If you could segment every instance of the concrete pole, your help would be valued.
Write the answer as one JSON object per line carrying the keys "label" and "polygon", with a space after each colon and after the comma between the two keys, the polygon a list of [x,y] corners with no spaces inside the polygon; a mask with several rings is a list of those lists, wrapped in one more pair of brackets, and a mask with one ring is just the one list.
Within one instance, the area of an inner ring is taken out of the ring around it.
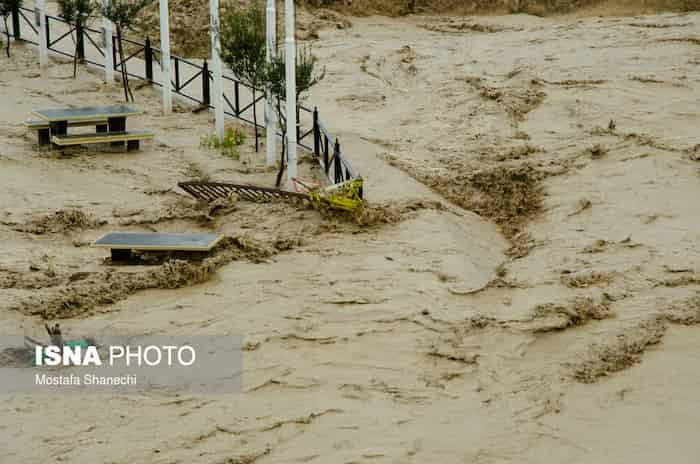
{"label": "concrete pole", "polygon": [[289,190],[293,188],[293,184],[292,179],[297,176],[297,146],[296,127],[297,123],[296,110],[296,74],[295,31],[294,0],[285,0],[285,60],[286,68],[285,72],[286,86],[286,128],[287,150],[287,182]]}
{"label": "concrete pole", "polygon": [[46,67],[48,64],[48,46],[46,30],[45,0],[36,0],[36,11],[38,16],[39,40],[39,58],[41,67]]}
{"label": "concrete pole", "polygon": [[[214,93],[212,101],[214,105],[216,133],[218,140],[222,141],[224,137],[224,117],[223,96],[222,67],[220,53],[220,42],[219,33],[220,29],[219,22],[219,4],[218,0],[210,0],[211,29],[210,33],[211,37],[212,55],[211,62],[214,80]],[[203,79],[208,79],[209,76],[203,76]]]}
{"label": "concrete pole", "polygon": [[[103,17],[104,39],[104,49],[105,81],[108,85],[114,82],[113,39],[113,29],[111,21],[105,17]],[[110,5],[110,0],[103,0],[103,7],[106,8]]]}
{"label": "concrete pole", "polygon": [[[271,166],[275,164],[277,139],[277,116],[273,100],[273,96],[268,86],[266,90],[266,105],[265,109],[266,129],[266,146],[267,150],[266,165]],[[276,53],[276,0],[267,0],[267,13],[266,20],[267,38],[266,59],[269,64]]]}
{"label": "concrete pole", "polygon": [[169,28],[169,11],[168,0],[159,0],[160,32],[161,56],[161,81],[162,87],[163,109],[164,114],[168,114],[172,112],[172,91],[171,62],[170,51]]}

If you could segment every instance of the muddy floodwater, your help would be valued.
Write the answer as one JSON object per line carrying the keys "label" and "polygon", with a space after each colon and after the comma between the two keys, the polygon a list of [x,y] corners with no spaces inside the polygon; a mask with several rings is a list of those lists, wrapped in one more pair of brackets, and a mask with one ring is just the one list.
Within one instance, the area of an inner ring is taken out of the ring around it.
{"label": "muddy floodwater", "polygon": [[[696,463],[700,450],[697,434],[700,414],[700,129],[700,13],[670,13],[635,17],[427,16],[353,18],[348,27],[320,29],[312,47],[327,75],[309,97],[365,182],[367,208],[353,216],[286,202],[256,203],[234,198],[214,204],[200,203],[175,186],[180,181],[201,179],[273,185],[277,170],[264,168],[265,148],[256,154],[251,128],[237,161],[200,146],[200,138],[213,132],[212,116],[177,101],[174,114],[163,117],[156,88],[135,84],[136,106],[145,111],[129,127],[154,130],[157,136],[135,153],[94,149],[39,150],[23,123],[32,109],[119,103],[124,97],[119,85],[104,85],[101,72],[81,68],[74,81],[71,63],[54,60],[42,76],[35,48],[15,44],[12,58],[0,57],[0,333],[45,338],[44,321],[60,322],[66,339],[103,334],[230,335],[244,337],[242,387],[238,394],[0,395],[0,463],[285,463]],[[110,231],[220,233],[227,238],[206,258],[154,260],[130,265],[111,263],[106,251],[89,247],[92,241]],[[319,178],[317,161],[301,151],[300,175]]]}

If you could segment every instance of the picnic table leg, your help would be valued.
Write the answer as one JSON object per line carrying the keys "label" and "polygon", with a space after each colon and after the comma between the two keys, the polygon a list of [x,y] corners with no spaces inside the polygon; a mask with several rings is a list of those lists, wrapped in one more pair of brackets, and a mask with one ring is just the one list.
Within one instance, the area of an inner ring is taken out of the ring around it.
{"label": "picnic table leg", "polygon": [[110,249],[111,255],[111,259],[113,262],[116,261],[124,261],[130,259],[131,255],[131,250],[127,249]]}
{"label": "picnic table leg", "polygon": [[[108,118],[108,132],[122,132],[126,131],[126,117],[115,117],[113,118]],[[110,145],[115,146],[124,146],[124,142],[111,142]]]}
{"label": "picnic table leg", "polygon": [[38,129],[38,142],[39,146],[43,146],[50,145],[50,132],[49,128],[41,128],[43,129]]}
{"label": "picnic table leg", "polygon": [[52,122],[50,125],[50,131],[52,135],[66,135],[67,133],[67,129],[68,125],[67,121],[60,121],[56,122]]}
{"label": "picnic table leg", "polygon": [[49,137],[52,135],[66,135],[67,133],[68,122],[66,121],[58,121],[50,123],[50,132]]}

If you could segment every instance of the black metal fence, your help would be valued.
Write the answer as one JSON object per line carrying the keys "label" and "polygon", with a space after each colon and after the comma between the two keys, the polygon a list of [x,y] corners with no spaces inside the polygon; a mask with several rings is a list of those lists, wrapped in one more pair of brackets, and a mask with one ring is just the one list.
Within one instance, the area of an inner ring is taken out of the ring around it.
{"label": "black metal fence", "polygon": [[[317,108],[311,109],[303,105],[297,105],[297,142],[299,146],[312,152],[317,158],[326,177],[332,185],[358,177],[343,153],[338,139],[333,137],[322,122]],[[89,58],[95,55],[85,52],[92,49],[100,56],[105,57],[105,31],[87,27],[77,28],[59,17],[46,15],[45,30],[49,51],[72,58],[73,54],[60,49],[57,45],[70,39],[72,49],[77,51],[78,58],[92,65],[104,68],[104,61],[94,61]],[[211,101],[211,83],[213,76],[205,59],[201,65],[175,55],[171,55],[171,68],[173,73],[172,88],[176,94],[198,104],[213,108]],[[159,87],[162,83],[154,79],[154,62],[160,67],[162,51],[152,45],[149,37],[143,42],[126,38],[122,39],[129,54],[121,62],[118,56],[117,38],[113,36],[112,48],[114,69],[120,72],[124,66],[129,76],[138,79],[146,80]],[[254,114],[256,104],[264,100],[265,92],[260,89],[253,89],[233,76],[223,75],[224,114],[264,129],[262,124],[255,122]],[[11,14],[12,37],[38,46],[38,15],[30,8],[21,7]],[[143,60],[143,72],[127,68],[126,63],[135,58]],[[22,25],[26,25],[25,30],[26,34],[22,34]],[[58,33],[58,24],[64,27]]]}

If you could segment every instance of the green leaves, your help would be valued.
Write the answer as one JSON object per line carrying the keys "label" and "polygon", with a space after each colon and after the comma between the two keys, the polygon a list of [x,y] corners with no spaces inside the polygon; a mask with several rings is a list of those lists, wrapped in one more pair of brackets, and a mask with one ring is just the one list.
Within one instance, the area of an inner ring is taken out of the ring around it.
{"label": "green leaves", "polygon": [[[266,61],[266,23],[265,12],[259,0],[255,0],[247,8],[226,10],[221,17],[221,24],[219,34],[221,45],[221,58],[229,66],[236,76],[250,86],[257,88],[269,85],[273,94],[281,99],[286,98],[285,77],[285,60],[282,51],[273,57],[269,65]],[[312,55],[310,47],[305,47],[297,52],[296,65],[296,95],[297,99],[325,77],[325,69],[317,73],[317,58]]]}
{"label": "green leaves", "polygon": [[[325,67],[319,72],[317,69],[317,59],[311,52],[311,47],[304,47],[297,51],[296,62],[296,97],[298,101],[301,98],[302,94],[308,91],[325,77]],[[266,74],[266,82],[270,87],[272,93],[282,99],[286,99],[286,78],[285,73],[286,65],[284,56],[281,52],[278,56],[272,58],[272,62],[268,67]]]}
{"label": "green leaves", "polygon": [[3,16],[5,18],[9,17],[12,11],[19,8],[23,4],[23,0],[0,0],[0,16]]}
{"label": "green leaves", "polygon": [[263,84],[266,64],[266,40],[265,13],[259,1],[255,0],[246,8],[226,11],[222,14],[219,35],[221,46],[221,58],[231,69],[237,77],[250,86],[259,87]]}
{"label": "green leaves", "polygon": [[153,3],[153,0],[112,0],[108,6],[102,8],[102,14],[113,23],[119,30],[124,31],[131,29],[139,12],[145,7]]}
{"label": "green leaves", "polygon": [[59,16],[71,24],[82,26],[89,24],[89,22],[97,16],[101,9],[101,5],[97,2],[92,0],[57,0],[58,6]]}
{"label": "green leaves", "polygon": [[246,137],[242,130],[238,128],[230,128],[230,127],[225,130],[223,141],[219,141],[217,136],[215,134],[201,137],[200,142],[200,147],[204,148],[217,150],[223,155],[235,160],[239,159],[239,146],[244,145]]}

